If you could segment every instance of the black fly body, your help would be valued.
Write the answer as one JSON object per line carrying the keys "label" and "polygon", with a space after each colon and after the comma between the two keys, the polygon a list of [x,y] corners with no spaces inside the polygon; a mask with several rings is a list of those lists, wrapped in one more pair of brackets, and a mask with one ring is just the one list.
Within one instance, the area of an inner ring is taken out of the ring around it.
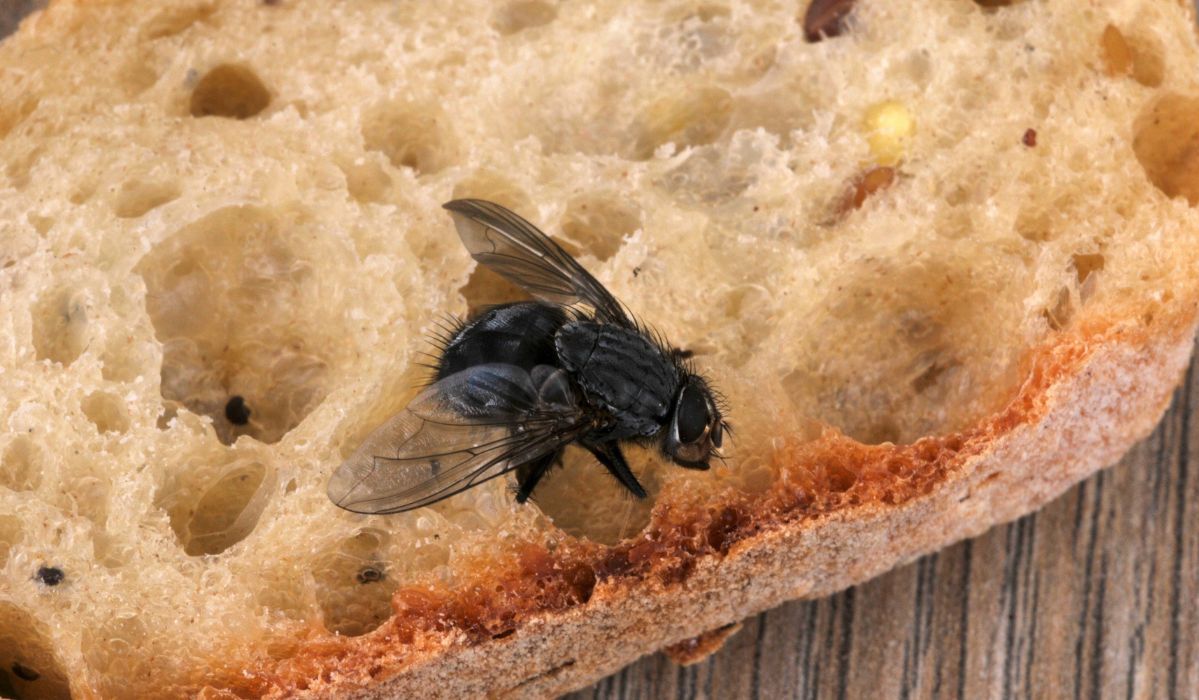
{"label": "black fly body", "polygon": [[621,448],[627,443],[658,446],[665,456],[682,467],[707,470],[711,456],[718,458],[725,430],[723,398],[691,367],[690,352],[672,348],[660,336],[634,321],[621,304],[588,272],[540,230],[511,211],[483,200],[456,200],[443,205],[452,213],[460,238],[474,259],[528,291],[536,300],[488,307],[467,321],[442,324],[432,382],[402,411],[373,432],[331,477],[327,494],[336,505],[354,512],[377,514],[401,512],[429,505],[508,472],[518,470],[517,501],[523,503],[570,443],[587,449],[630,493],[643,498],[647,494],[629,467]]}

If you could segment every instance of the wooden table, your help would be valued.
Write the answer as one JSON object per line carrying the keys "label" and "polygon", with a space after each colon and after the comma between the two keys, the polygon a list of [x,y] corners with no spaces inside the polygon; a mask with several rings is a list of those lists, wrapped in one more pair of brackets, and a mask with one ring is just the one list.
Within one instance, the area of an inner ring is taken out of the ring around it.
{"label": "wooden table", "polygon": [[[1191,407],[1199,404],[1199,373],[1194,363],[1159,429],[1115,466],[1080,484],[1043,510],[825,600],[791,603],[746,621],[744,629],[704,663],[681,668],[661,654],[652,655],[570,698],[604,700],[675,698],[851,698],[1199,698],[1199,448],[1199,424],[1191,421]],[[17,18],[41,3],[37,0],[0,0],[0,37],[13,29]]]}

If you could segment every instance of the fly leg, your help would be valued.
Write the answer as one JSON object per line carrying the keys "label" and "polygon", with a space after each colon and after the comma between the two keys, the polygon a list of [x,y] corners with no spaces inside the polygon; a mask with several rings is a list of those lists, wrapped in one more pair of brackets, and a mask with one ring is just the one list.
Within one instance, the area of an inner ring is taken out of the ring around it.
{"label": "fly leg", "polygon": [[517,472],[520,479],[515,501],[523,504],[528,500],[539,481],[558,459],[562,455],[560,450],[551,453],[520,467]]}
{"label": "fly leg", "polygon": [[624,486],[638,498],[645,498],[647,494],[634,475],[627,463],[619,446],[615,441],[597,444],[588,444],[584,445],[620,482]]}

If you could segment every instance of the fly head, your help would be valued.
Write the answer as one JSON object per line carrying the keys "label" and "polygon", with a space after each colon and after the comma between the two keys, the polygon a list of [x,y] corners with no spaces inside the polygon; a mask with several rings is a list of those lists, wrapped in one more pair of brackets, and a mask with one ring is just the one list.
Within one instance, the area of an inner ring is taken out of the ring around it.
{"label": "fly head", "polygon": [[702,378],[693,374],[687,374],[675,398],[668,430],[663,445],[663,450],[670,459],[680,466],[697,469],[709,469],[709,458],[721,448],[726,425],[712,390]]}

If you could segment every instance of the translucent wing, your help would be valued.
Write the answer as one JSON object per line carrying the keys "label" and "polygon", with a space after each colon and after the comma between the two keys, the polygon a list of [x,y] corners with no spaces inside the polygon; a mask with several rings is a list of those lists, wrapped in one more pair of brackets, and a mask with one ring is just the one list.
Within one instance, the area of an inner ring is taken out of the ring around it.
{"label": "translucent wing", "polygon": [[533,459],[558,449],[578,436],[581,414],[574,403],[560,392],[560,378],[544,382],[540,390],[528,372],[512,365],[490,364],[473,367],[445,378],[424,391],[404,410],[370,434],[361,446],[336,470],[328,485],[328,496],[338,506],[355,512],[374,514],[393,513],[423,507],[501,475]]}
{"label": "translucent wing", "polygon": [[599,320],[631,327],[632,323],[618,301],[588,272],[563,249],[537,228],[516,214],[497,204],[481,200],[460,199],[442,205],[453,215],[460,237],[474,259],[525,289],[537,298],[565,305],[584,303],[593,307]]}

